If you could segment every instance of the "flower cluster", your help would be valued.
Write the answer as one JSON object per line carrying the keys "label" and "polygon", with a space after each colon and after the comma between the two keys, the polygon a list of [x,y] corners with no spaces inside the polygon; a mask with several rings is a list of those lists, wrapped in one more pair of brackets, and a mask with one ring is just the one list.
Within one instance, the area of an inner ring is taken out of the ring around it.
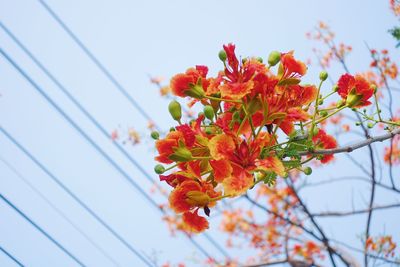
{"label": "flower cluster", "polygon": [[[345,108],[353,108],[362,107],[370,104],[369,98],[373,95],[374,89],[362,76],[343,75],[330,95],[323,98],[320,93],[321,84],[327,79],[327,72],[321,72],[319,86],[300,83],[307,70],[306,64],[294,58],[293,51],[285,53],[273,52],[269,55],[268,64],[264,64],[261,58],[246,58],[240,61],[235,53],[235,45],[229,44],[218,54],[225,68],[214,77],[208,77],[208,68],[204,66],[196,66],[174,76],[170,82],[171,91],[176,97],[190,98],[190,105],[198,104],[204,108],[190,123],[182,123],[182,111],[180,103],[174,100],[169,104],[169,112],[179,125],[173,128],[161,140],[158,133],[152,133],[152,137],[156,139],[157,161],[164,164],[173,164],[168,167],[160,164],[155,167],[156,173],[160,174],[160,179],[173,188],[169,198],[169,204],[177,214],[181,214],[185,229],[194,232],[201,232],[208,228],[208,221],[199,212],[209,215],[210,209],[222,198],[238,196],[245,193],[256,184],[262,182],[271,186],[278,176],[285,177],[290,170],[297,169],[307,174],[312,173],[309,167],[304,168],[303,164],[315,158],[325,164],[333,159],[333,155],[303,157],[298,153],[322,149],[336,148],[336,140],[319,128],[318,125]],[[337,92],[342,99],[334,108],[323,109],[319,107],[325,98]],[[287,138],[284,142],[279,141],[280,137]],[[273,71],[274,66],[278,67]]]}
{"label": "flower cluster", "polygon": [[395,255],[396,243],[394,243],[391,236],[382,236],[378,237],[369,237],[366,241],[366,250],[370,252],[374,252],[379,254],[383,254],[384,257],[394,257]]}
{"label": "flower cluster", "polygon": [[331,62],[335,59],[341,61],[343,61],[348,54],[352,51],[352,47],[343,43],[341,43],[338,45],[335,44],[334,39],[335,35],[328,25],[323,22],[319,22],[314,31],[306,34],[307,38],[313,40],[319,41],[326,45],[328,50],[323,52],[315,48],[313,50],[318,59],[319,63],[322,68],[326,68],[330,67]]}
{"label": "flower cluster", "polygon": [[389,54],[388,50],[384,49],[379,52],[377,50],[373,49],[372,48],[371,53],[372,61],[370,65],[371,67],[376,69],[381,79],[381,83],[384,83],[386,79],[391,78],[389,79],[395,80],[398,76],[398,68],[395,62],[392,61],[389,55]]}

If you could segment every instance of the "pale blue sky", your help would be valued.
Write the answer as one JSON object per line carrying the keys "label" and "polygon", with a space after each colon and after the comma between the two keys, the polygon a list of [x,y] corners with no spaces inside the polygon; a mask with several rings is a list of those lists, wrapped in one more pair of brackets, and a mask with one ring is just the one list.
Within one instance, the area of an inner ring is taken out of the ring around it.
{"label": "pale blue sky", "polygon": [[[165,130],[173,123],[166,112],[168,102],[160,98],[155,87],[149,83],[148,74],[168,77],[196,64],[207,64],[213,74],[222,67],[216,55],[224,43],[234,42],[240,55],[254,55],[266,57],[271,50],[295,50],[298,58],[305,60],[312,56],[311,51],[314,44],[305,38],[305,33],[313,28],[320,19],[326,21],[337,34],[337,38],[353,46],[354,51],[348,59],[350,70],[364,70],[370,61],[363,41],[376,48],[394,48],[394,42],[386,31],[398,22],[389,12],[388,1],[327,1],[315,0],[293,1],[219,1],[205,0],[200,2],[176,0],[168,1],[64,1],[48,0],[51,7],[110,71],[152,118]],[[194,264],[190,258],[204,258],[182,235],[172,239],[158,212],[94,149],[34,89],[4,58],[0,56],[0,125],[5,129],[89,206],[142,253],[151,256],[155,253],[160,262],[188,261],[190,266]],[[145,134],[147,122],[115,88],[50,16],[37,0],[0,0],[0,19],[78,100],[109,132],[120,125],[124,128],[131,126]],[[30,182],[122,266],[142,266],[141,262],[68,196],[41,170],[0,132],[0,192],[16,205],[88,266],[114,266],[33,191],[8,167],[7,162]],[[75,266],[73,261],[28,224],[4,203],[0,201],[0,244],[27,266]],[[0,46],[78,125],[146,191],[150,191],[151,185],[142,175],[59,90],[10,38],[0,29]],[[361,206],[363,197],[357,190],[367,184],[353,184],[345,186],[325,187],[308,191],[304,194],[313,209],[330,208],[348,209],[353,192],[357,200],[355,204]],[[359,246],[356,236],[364,225],[365,217],[359,216],[340,222],[336,220],[323,221],[327,232],[346,242]],[[127,145],[126,150],[156,179],[152,171],[154,153],[150,140],[134,147]],[[397,210],[392,213],[377,213],[373,221],[379,234],[384,228],[400,241],[400,234],[394,221],[400,214]],[[320,179],[356,172],[344,158],[322,172],[315,172],[313,178]],[[210,234],[223,246],[226,237],[218,234],[219,220],[211,220]],[[212,255],[220,259],[222,255],[201,235],[196,240]],[[315,65],[310,68],[306,81],[316,81],[319,68]],[[378,192],[378,198],[383,204],[400,198]],[[0,266],[16,266],[5,255],[0,253]],[[240,258],[250,254],[244,250],[229,251]],[[343,69],[334,65],[332,76],[337,77]],[[364,150],[354,154],[364,164]],[[394,58],[398,61],[399,51],[393,51]],[[159,202],[162,198],[154,194],[153,198]]]}

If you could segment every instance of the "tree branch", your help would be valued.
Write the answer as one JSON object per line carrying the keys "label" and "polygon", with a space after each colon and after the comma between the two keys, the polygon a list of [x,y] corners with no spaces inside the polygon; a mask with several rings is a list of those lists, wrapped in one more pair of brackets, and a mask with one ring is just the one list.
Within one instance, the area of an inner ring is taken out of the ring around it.
{"label": "tree branch", "polygon": [[315,217],[334,217],[347,216],[361,214],[370,212],[372,210],[376,211],[377,210],[381,210],[385,209],[396,208],[400,207],[400,203],[395,204],[380,206],[376,206],[374,207],[361,210],[350,211],[346,212],[328,212],[316,213],[312,215]]}
{"label": "tree branch", "polygon": [[393,138],[395,135],[400,134],[400,128],[398,128],[386,134],[378,136],[370,137],[362,141],[355,143],[351,145],[340,147],[332,149],[325,149],[310,151],[305,151],[299,152],[299,155],[325,155],[330,154],[345,153],[345,152],[349,153],[355,150],[369,145],[375,142],[381,142],[388,139]]}

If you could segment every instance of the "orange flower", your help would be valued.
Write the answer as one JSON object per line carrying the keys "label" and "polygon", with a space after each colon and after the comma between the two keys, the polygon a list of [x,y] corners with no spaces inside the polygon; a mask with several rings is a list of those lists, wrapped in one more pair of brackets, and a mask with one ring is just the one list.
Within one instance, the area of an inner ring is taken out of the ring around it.
{"label": "orange flower", "polygon": [[187,96],[188,91],[192,89],[196,84],[201,83],[204,89],[208,88],[208,83],[206,77],[208,70],[207,66],[196,66],[196,68],[189,68],[185,73],[181,73],[176,75],[171,79],[170,83],[170,87],[173,93],[177,96],[183,97]]}
{"label": "orange flower", "polygon": [[190,179],[184,181],[175,188],[171,193],[169,197],[169,202],[172,209],[177,213],[181,213],[189,211],[195,208],[203,208],[203,207],[215,205],[215,200],[212,199],[219,197],[222,193],[214,191],[213,187],[206,183],[201,183]]}
{"label": "orange flower", "polygon": [[231,155],[235,148],[235,144],[233,140],[230,136],[224,134],[220,134],[215,136],[209,141],[208,148],[209,146],[211,156],[216,160],[226,159],[227,158]]}
{"label": "orange flower", "polygon": [[209,162],[214,172],[214,180],[217,182],[222,182],[225,178],[229,178],[232,174],[232,172],[233,170],[231,165],[228,160],[210,160],[210,162]]}
{"label": "orange flower", "polygon": [[[191,192],[197,192],[202,193],[202,189],[201,185],[197,182],[193,180],[189,180],[185,181],[176,187],[171,193],[169,197],[169,202],[172,209],[177,213],[181,213],[186,212],[195,207],[195,203],[194,203],[187,201],[188,199],[188,193]],[[203,206],[207,205],[208,204],[207,195],[204,196]]]}
{"label": "orange flower", "polygon": [[302,62],[297,60],[293,57],[293,51],[289,51],[291,52],[286,53],[281,56],[281,62],[284,70],[283,75],[284,78],[289,78],[300,77],[304,75],[306,73],[307,69],[306,65]]}
{"label": "orange flower", "polygon": [[284,176],[285,174],[285,168],[281,160],[274,156],[272,156],[264,159],[262,159],[256,160],[256,165],[258,169],[262,169],[262,170],[275,172],[276,174],[280,176]]}
{"label": "orange flower", "polygon": [[183,213],[182,219],[185,224],[184,229],[190,232],[199,233],[209,228],[209,224],[205,217],[197,215],[198,209],[193,212],[187,212]]}
{"label": "orange flower", "polygon": [[[337,143],[334,137],[330,135],[326,134],[326,132],[325,131],[320,129],[317,134],[312,139],[314,143],[315,143],[317,148],[322,149],[330,149],[335,148],[337,147]],[[327,163],[333,160],[334,157],[333,154],[329,154],[331,155],[324,155],[321,159],[321,163]]]}
{"label": "orange flower", "polygon": [[239,83],[231,83],[223,84],[220,88],[221,93],[222,97],[226,97],[230,99],[240,99],[250,93],[253,88],[253,84],[252,80],[247,82]]}
{"label": "orange flower", "polygon": [[254,179],[252,174],[250,173],[244,168],[236,164],[232,164],[233,172],[231,176],[223,180],[224,192],[224,193],[232,196],[239,195],[247,191],[254,183]]}
{"label": "orange flower", "polygon": [[338,93],[346,103],[351,107],[361,107],[370,105],[372,103],[367,99],[371,98],[374,93],[374,89],[363,77],[359,75],[353,76],[349,74],[345,74],[340,77],[338,84]]}
{"label": "orange flower", "polygon": [[161,139],[156,141],[155,145],[158,152],[159,152],[159,157],[158,155],[155,159],[160,162],[168,164],[173,162],[173,161],[169,159],[169,156],[174,153],[173,148],[174,147],[178,147],[178,142],[183,139],[183,134],[179,131],[173,131],[169,133],[168,134],[165,139]]}

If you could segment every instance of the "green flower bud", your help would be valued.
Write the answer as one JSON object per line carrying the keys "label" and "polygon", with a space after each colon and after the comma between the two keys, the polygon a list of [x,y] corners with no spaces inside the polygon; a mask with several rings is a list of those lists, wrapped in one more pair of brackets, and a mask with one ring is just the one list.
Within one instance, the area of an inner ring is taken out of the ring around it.
{"label": "green flower bud", "polygon": [[174,100],[172,101],[171,101],[168,107],[170,113],[173,119],[177,121],[181,121],[180,120],[182,116],[182,112],[180,103]]}
{"label": "green flower bud", "polygon": [[174,127],[170,127],[169,132],[171,132],[175,131],[175,128]]}
{"label": "green flower bud", "polygon": [[318,134],[319,130],[318,128],[314,128],[313,130],[313,134],[312,132],[313,136],[316,136]]}
{"label": "green flower bud", "polygon": [[174,153],[169,156],[169,159],[179,162],[184,162],[191,161],[192,159],[192,154],[190,150],[185,147],[176,147],[178,148],[173,148],[174,152]]}
{"label": "green flower bud", "polygon": [[263,59],[260,57],[258,57],[255,59],[261,63],[263,63]]}
{"label": "green flower bud", "polygon": [[159,164],[158,164],[154,167],[154,171],[158,174],[161,174],[165,172],[165,167],[163,165]]}
{"label": "green flower bud", "polygon": [[304,174],[309,175],[311,175],[312,171],[312,168],[310,167],[305,167],[303,170]]}
{"label": "green flower bud", "polygon": [[328,73],[325,71],[321,71],[319,75],[319,77],[321,81],[325,81],[328,77]]}
{"label": "green flower bud", "polygon": [[319,99],[318,104],[318,105],[322,105],[324,103],[323,99]]}
{"label": "green flower bud", "polygon": [[371,122],[370,121],[367,125],[367,127],[371,129],[372,128],[373,128],[375,124]]}
{"label": "green flower bud", "polygon": [[323,117],[326,117],[328,114],[328,112],[324,110],[325,111],[320,111],[320,115]]}
{"label": "green flower bud", "polygon": [[338,85],[334,85],[332,89],[334,92],[337,92],[339,88]]}
{"label": "green flower bud", "polygon": [[219,59],[224,62],[226,61],[227,57],[227,55],[225,51],[223,50],[221,50],[218,55]]}
{"label": "green flower bud", "polygon": [[208,135],[213,133],[212,129],[213,131],[212,127],[209,127],[209,126],[205,128],[205,133],[208,134]]}
{"label": "green flower bud", "polygon": [[157,131],[153,131],[152,133],[151,131],[151,136],[154,140],[158,140],[159,138],[159,133]]}
{"label": "green flower bud", "polygon": [[202,86],[199,84],[193,85],[190,89],[185,91],[185,93],[186,95],[197,99],[201,99],[204,98],[205,93]]}
{"label": "green flower bud", "polygon": [[208,105],[206,105],[203,110],[205,117],[210,120],[213,120],[214,116],[214,110],[212,106]]}
{"label": "green flower bud", "polygon": [[270,66],[274,66],[279,62],[281,57],[281,53],[277,51],[272,51],[269,55],[268,59],[268,63]]}
{"label": "green flower bud", "polygon": [[356,126],[360,126],[361,124],[362,123],[357,121],[355,124]]}

